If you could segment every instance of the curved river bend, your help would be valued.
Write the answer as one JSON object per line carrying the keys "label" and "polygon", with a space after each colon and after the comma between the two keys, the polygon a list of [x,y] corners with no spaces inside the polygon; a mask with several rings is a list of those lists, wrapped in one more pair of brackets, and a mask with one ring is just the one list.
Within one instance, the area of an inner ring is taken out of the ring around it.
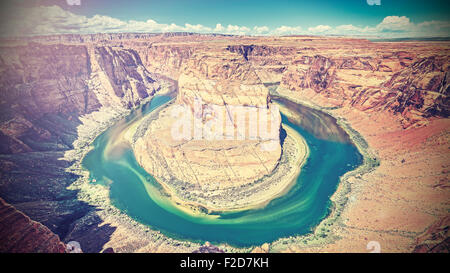
{"label": "curved river bend", "polygon": [[310,150],[310,154],[295,184],[288,193],[272,201],[264,208],[238,212],[213,215],[195,216],[188,214],[173,206],[161,192],[161,188],[154,178],[140,167],[136,161],[131,148],[123,145],[111,145],[123,130],[159,106],[168,102],[171,98],[167,96],[157,96],[149,103],[134,111],[130,115],[113,126],[99,136],[93,143],[94,149],[87,154],[82,163],[84,168],[88,170],[92,180],[110,187],[110,198],[114,205],[136,220],[172,237],[194,241],[209,241],[213,243],[225,243],[239,247],[258,245],[284,237],[309,233],[329,213],[331,204],[330,197],[336,191],[340,176],[362,164],[362,157],[343,130],[332,117],[322,112],[299,105],[280,98],[272,98],[298,115],[288,118],[282,113],[282,122],[292,127],[304,137]]}

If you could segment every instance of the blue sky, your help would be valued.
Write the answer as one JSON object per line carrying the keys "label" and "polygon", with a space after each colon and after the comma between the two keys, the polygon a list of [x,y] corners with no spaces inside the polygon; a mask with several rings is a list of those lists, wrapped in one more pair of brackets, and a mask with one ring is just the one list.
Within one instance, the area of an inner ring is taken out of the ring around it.
{"label": "blue sky", "polygon": [[121,0],[98,0],[94,1],[82,0],[80,6],[61,5],[77,13],[90,16],[97,14],[107,15],[123,20],[143,20],[152,19],[161,23],[173,23],[181,25],[187,23],[214,26],[218,23],[225,25],[265,25],[269,27],[277,27],[281,25],[295,26],[300,25],[309,27],[319,25],[336,25],[350,24],[363,26],[379,24],[385,17],[394,15],[407,17],[414,22],[449,19],[450,7],[450,1],[422,0],[381,0],[381,5],[369,5],[366,0],[263,0],[168,0],[164,1],[144,0],[127,1]]}
{"label": "blue sky", "polygon": [[[280,0],[276,1],[256,0],[142,0],[7,0],[8,4],[3,3],[2,17],[5,22],[11,26],[16,23],[12,29],[25,35],[63,33],[130,32],[158,32],[179,31],[255,35],[279,35],[300,34],[323,35],[375,36],[390,37],[441,36],[449,36],[450,30],[450,1],[424,0],[399,0],[395,1],[381,0]],[[379,2],[381,5],[371,5],[367,2]],[[81,5],[69,5],[78,1]]]}

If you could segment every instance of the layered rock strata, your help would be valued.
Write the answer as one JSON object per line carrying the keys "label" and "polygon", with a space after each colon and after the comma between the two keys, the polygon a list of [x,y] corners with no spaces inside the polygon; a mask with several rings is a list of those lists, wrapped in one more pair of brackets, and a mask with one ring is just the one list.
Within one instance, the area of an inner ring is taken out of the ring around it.
{"label": "layered rock strata", "polygon": [[[85,252],[99,252],[104,241],[114,229],[105,225],[98,227],[103,221],[95,214],[95,208],[77,199],[77,191],[66,188],[80,177],[68,171],[73,159],[65,160],[65,154],[83,136],[102,131],[96,131],[109,125],[111,120],[127,113],[130,109],[144,101],[148,101],[166,82],[160,81],[156,82],[156,76],[145,69],[135,51],[118,47],[97,46],[90,44],[44,44],[30,41],[16,46],[2,43],[0,50],[0,107],[1,111],[0,128],[0,197],[22,211],[32,219],[42,223],[64,240],[79,240]],[[78,221],[84,222],[86,218],[90,219],[91,229],[83,228],[89,235],[72,232]],[[15,223],[7,228],[16,229]],[[91,238],[97,238],[94,244]],[[90,128],[85,133],[84,128]]]}
{"label": "layered rock strata", "polygon": [[37,222],[33,221],[27,216],[10,205],[0,198],[0,253],[28,253],[32,252],[37,253],[64,253],[66,249],[65,245],[60,241],[59,237],[43,225]]}

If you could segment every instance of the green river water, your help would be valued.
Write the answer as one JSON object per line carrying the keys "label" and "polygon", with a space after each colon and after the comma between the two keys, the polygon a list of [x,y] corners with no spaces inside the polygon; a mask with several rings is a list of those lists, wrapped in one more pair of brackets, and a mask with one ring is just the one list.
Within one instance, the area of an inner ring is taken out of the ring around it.
{"label": "green river water", "polygon": [[263,208],[231,213],[220,213],[215,215],[193,216],[182,211],[176,207],[160,193],[160,187],[153,177],[139,166],[130,147],[119,145],[111,148],[105,153],[106,145],[113,143],[118,133],[156,108],[168,102],[172,98],[168,96],[157,96],[149,103],[144,105],[97,137],[93,144],[94,149],[87,154],[82,163],[84,168],[90,172],[90,179],[109,187],[111,200],[114,205],[136,220],[171,237],[201,242],[224,243],[240,247],[258,245],[288,236],[307,234],[322,220],[329,214],[331,205],[330,197],[336,191],[340,177],[345,173],[354,169],[362,163],[363,158],[344,131],[336,123],[335,119],[325,113],[278,98],[272,98],[298,114],[298,118],[289,119],[282,113],[282,122],[290,126],[303,136],[310,150],[310,154],[294,185],[287,194],[273,200]]}

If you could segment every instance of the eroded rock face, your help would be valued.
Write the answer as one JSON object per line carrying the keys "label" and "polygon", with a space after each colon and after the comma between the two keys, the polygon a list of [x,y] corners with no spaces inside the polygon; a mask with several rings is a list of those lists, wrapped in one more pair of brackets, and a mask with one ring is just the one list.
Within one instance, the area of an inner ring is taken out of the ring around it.
{"label": "eroded rock face", "polygon": [[449,72],[450,62],[447,57],[433,57],[435,56],[421,59],[414,63],[408,68],[394,74],[390,80],[386,82],[383,86],[397,92],[397,104],[393,106],[394,111],[404,114],[416,110],[423,116],[437,116],[448,117],[450,113],[450,102],[448,98],[450,94],[450,76]]}
{"label": "eroded rock face", "polygon": [[[2,72],[0,80],[2,119],[0,125],[2,139],[12,144],[3,148],[2,153],[28,152],[34,150],[46,149],[39,144],[46,142],[53,142],[50,149],[60,149],[67,148],[70,144],[71,137],[64,134],[64,125],[59,125],[57,119],[68,120],[76,119],[76,116],[95,110],[100,106],[94,94],[88,91],[86,82],[90,74],[90,66],[86,47],[73,45],[43,45],[35,43],[31,43],[27,46],[0,48],[1,68]],[[48,127],[40,119],[50,120],[49,116],[53,116],[56,121]]]}
{"label": "eroded rock face", "polygon": [[0,147],[2,153],[14,153],[49,150],[63,150],[69,148],[76,137],[74,130],[79,123],[78,117],[95,111],[104,106],[114,105],[119,108],[129,108],[137,104],[160,88],[159,83],[155,82],[154,76],[144,68],[139,57],[135,51],[128,49],[105,47],[94,47],[82,45],[42,44],[31,42],[29,44],[16,47],[1,47],[0,52],[0,68],[2,72],[0,78],[0,107],[2,112],[0,124],[0,138],[3,143]]}
{"label": "eroded rock face", "polygon": [[168,76],[169,77],[176,80],[179,77],[181,68],[194,52],[196,47],[188,44],[176,45],[150,45],[147,47],[137,47],[137,50],[142,57],[142,61],[146,68],[153,72]]}
{"label": "eroded rock face", "polygon": [[390,111],[400,116],[404,128],[415,126],[422,126],[428,122],[427,118],[434,116],[447,117],[449,113],[448,90],[448,67],[450,63],[447,55],[442,56],[443,51],[425,58],[418,57],[413,54],[400,51],[389,54],[370,56],[328,56],[323,55],[303,56],[295,59],[283,75],[281,82],[281,88],[306,93],[313,92],[326,99],[330,106],[349,106],[368,112]]}
{"label": "eroded rock face", "polygon": [[41,224],[32,220],[21,212],[17,210],[12,206],[8,204],[0,197],[0,253],[64,253],[66,248],[57,235],[50,231],[48,228]]}
{"label": "eroded rock face", "polygon": [[[0,196],[33,219],[42,223],[63,239],[70,233],[70,239],[88,241],[85,245],[85,252],[98,252],[104,243],[103,236],[107,239],[113,230],[92,224],[91,229],[85,228],[81,237],[74,229],[80,229],[75,223],[94,210],[94,208],[77,199],[77,192],[66,188],[79,178],[65,169],[73,163],[63,160],[66,151],[73,148],[73,143],[79,136],[78,128],[83,123],[89,122],[98,127],[104,126],[105,122],[141,102],[160,88],[160,83],[143,66],[139,57],[134,50],[117,47],[95,46],[91,44],[47,44],[32,42],[24,42],[16,46],[2,44],[0,54]],[[33,240],[45,246],[41,238],[47,236],[35,222],[37,232],[29,232],[27,241]],[[42,251],[36,246],[19,250],[25,252]],[[92,222],[101,224],[101,219],[97,216]],[[83,238],[96,238],[93,244],[88,240]],[[10,226],[12,232],[16,227]]]}
{"label": "eroded rock face", "polygon": [[450,217],[448,216],[439,220],[434,223],[423,233],[416,239],[415,246],[413,252],[418,253],[450,253],[450,238],[448,233],[450,225]]}
{"label": "eroded rock face", "polygon": [[307,56],[303,56],[300,60],[294,61],[294,69],[285,73],[282,80],[284,85],[289,89],[303,89],[310,88],[318,92],[322,91],[330,87],[336,77],[335,72],[337,66],[335,62],[330,59],[320,55],[317,55],[313,57]]}
{"label": "eroded rock face", "polygon": [[142,99],[154,94],[155,91],[160,88],[159,84],[152,78],[156,78],[143,67],[140,57],[135,51],[118,47],[97,47],[94,49],[95,53],[95,57],[101,71],[105,73],[108,78],[115,95],[129,108],[138,105]]}
{"label": "eroded rock face", "polygon": [[179,94],[177,101],[189,105],[193,105],[193,98],[200,98],[205,104],[226,105],[267,107],[269,104],[269,93],[250,64],[243,59],[233,54],[225,52],[218,56],[211,55],[207,53],[194,56],[185,64],[181,70],[181,74],[178,80]]}

